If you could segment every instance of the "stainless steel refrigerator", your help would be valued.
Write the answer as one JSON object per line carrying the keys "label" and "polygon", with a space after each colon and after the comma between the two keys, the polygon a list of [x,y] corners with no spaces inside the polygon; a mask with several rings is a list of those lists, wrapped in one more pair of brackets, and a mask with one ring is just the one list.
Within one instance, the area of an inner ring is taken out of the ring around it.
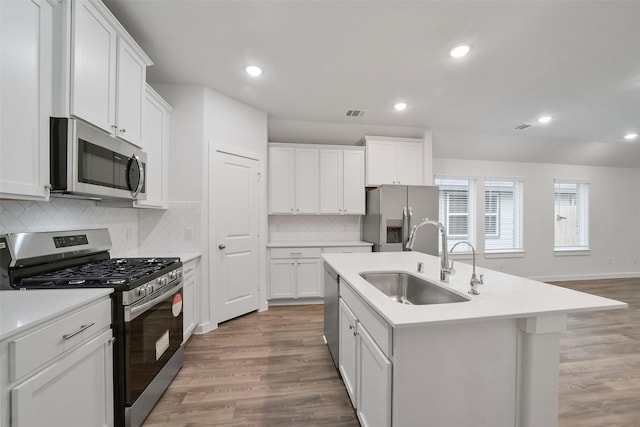
{"label": "stainless steel refrigerator", "polygon": [[[364,218],[364,240],[373,243],[373,251],[387,252],[396,251],[403,251],[412,227],[424,218],[438,220],[439,214],[439,187],[422,186],[383,185],[367,192],[366,203],[366,214]],[[438,255],[438,231],[436,227],[422,227],[418,232],[413,250],[432,255]]]}

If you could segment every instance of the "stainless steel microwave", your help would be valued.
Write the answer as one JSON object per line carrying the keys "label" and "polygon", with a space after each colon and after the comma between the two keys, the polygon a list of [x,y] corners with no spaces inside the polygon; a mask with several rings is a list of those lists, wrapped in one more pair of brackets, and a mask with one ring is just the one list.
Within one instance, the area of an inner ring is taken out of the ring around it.
{"label": "stainless steel microwave", "polygon": [[50,121],[50,167],[51,191],[52,196],[69,196],[73,197],[110,200],[117,199],[146,200],[145,176],[147,157],[146,153],[138,147],[123,140],[118,139],[77,119],[52,117]]}

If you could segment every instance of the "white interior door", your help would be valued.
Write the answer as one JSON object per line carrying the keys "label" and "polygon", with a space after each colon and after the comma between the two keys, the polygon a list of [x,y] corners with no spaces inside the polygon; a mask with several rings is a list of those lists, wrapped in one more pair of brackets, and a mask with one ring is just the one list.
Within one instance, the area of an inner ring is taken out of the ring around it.
{"label": "white interior door", "polygon": [[212,214],[213,222],[211,228],[214,233],[210,249],[214,255],[214,294],[218,323],[258,309],[259,303],[259,190],[258,161],[226,153],[215,152],[213,177],[214,195]]}

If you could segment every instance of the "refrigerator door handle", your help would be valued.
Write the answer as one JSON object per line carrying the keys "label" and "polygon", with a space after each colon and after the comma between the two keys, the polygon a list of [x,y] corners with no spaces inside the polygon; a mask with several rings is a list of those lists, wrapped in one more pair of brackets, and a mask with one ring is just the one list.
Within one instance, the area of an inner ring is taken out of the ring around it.
{"label": "refrigerator door handle", "polygon": [[409,217],[407,207],[403,207],[402,228],[402,250],[406,252],[406,244],[408,240],[408,235],[409,229],[408,231],[409,223]]}

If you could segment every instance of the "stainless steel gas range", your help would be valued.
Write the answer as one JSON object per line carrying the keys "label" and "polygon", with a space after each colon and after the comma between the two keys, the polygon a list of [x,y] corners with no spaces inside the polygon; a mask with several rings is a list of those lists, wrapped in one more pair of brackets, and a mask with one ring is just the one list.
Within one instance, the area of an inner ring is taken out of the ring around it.
{"label": "stainless steel gas range", "polygon": [[114,289],[112,296],[112,326],[114,337],[114,423],[116,427],[140,426],[155,404],[183,364],[182,264],[179,258],[110,258],[111,240],[107,228],[55,232],[17,233],[0,236],[0,289],[9,290],[68,288],[90,288],[109,287]]}

